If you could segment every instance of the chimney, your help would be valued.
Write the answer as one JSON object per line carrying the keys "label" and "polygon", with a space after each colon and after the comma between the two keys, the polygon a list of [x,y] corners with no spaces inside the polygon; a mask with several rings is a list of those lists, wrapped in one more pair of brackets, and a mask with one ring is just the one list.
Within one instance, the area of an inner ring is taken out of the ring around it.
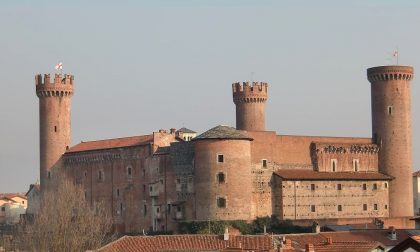
{"label": "chimney", "polygon": [[227,241],[229,240],[229,234],[227,226],[225,229],[224,236],[224,240]]}
{"label": "chimney", "polygon": [[389,236],[390,240],[397,240],[397,234],[394,226],[390,226],[389,228],[390,232],[389,230]]}
{"label": "chimney", "polygon": [[175,128],[171,128],[170,131],[171,134],[175,134],[176,130]]}
{"label": "chimney", "polygon": [[306,244],[305,248],[305,252],[315,252],[314,245],[310,243],[309,243],[307,244]]}
{"label": "chimney", "polygon": [[327,243],[328,245],[332,245],[333,242],[331,237],[327,237]]}

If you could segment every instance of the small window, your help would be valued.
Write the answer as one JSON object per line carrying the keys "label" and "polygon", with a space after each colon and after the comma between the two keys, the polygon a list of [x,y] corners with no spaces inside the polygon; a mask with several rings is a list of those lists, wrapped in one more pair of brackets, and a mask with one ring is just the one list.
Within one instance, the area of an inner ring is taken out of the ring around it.
{"label": "small window", "polygon": [[385,182],[384,185],[385,188],[388,188],[388,183]]}
{"label": "small window", "polygon": [[177,212],[181,212],[182,210],[181,206],[177,206],[176,210]]}
{"label": "small window", "polygon": [[51,177],[51,172],[49,170],[47,173],[47,178],[50,179]]}
{"label": "small window", "polygon": [[217,206],[220,208],[226,208],[226,199],[222,197],[218,198],[217,199]]}
{"label": "small window", "polygon": [[146,185],[143,184],[143,193],[147,192],[146,191]]}
{"label": "small window", "polygon": [[149,188],[150,193],[151,192],[153,191],[153,187],[151,185]]}
{"label": "small window", "polygon": [[160,208],[158,206],[156,209],[157,214],[158,213],[160,212]]}
{"label": "small window", "polygon": [[57,132],[57,126],[54,126],[54,132]]}
{"label": "small window", "polygon": [[217,159],[218,163],[224,163],[224,155],[222,154],[217,154]]}
{"label": "small window", "polygon": [[388,207],[386,203],[384,207],[386,209],[388,209]]}
{"label": "small window", "polygon": [[128,167],[127,170],[127,175],[130,176],[132,175],[132,167]]}
{"label": "small window", "polygon": [[359,172],[359,159],[353,159],[353,170],[357,172],[358,170]]}
{"label": "small window", "polygon": [[311,190],[314,191],[315,191],[315,184],[311,184]]}
{"label": "small window", "polygon": [[123,204],[121,202],[120,204],[120,212],[122,215],[123,208]]}
{"label": "small window", "polygon": [[142,173],[143,175],[143,179],[145,176],[145,169],[144,168]]}
{"label": "small window", "polygon": [[378,210],[378,205],[376,204],[374,204],[374,210]]}
{"label": "small window", "polygon": [[363,184],[363,190],[367,190],[367,185],[365,184]]}
{"label": "small window", "polygon": [[101,181],[105,180],[104,179],[104,172],[101,170],[99,170],[98,173],[98,179]]}
{"label": "small window", "polygon": [[262,159],[262,166],[263,168],[267,168],[267,160],[266,159]]}
{"label": "small window", "polygon": [[5,207],[2,207],[1,210],[3,213],[5,211]]}
{"label": "small window", "polygon": [[147,205],[144,205],[143,208],[143,215],[146,216],[147,214]]}
{"label": "small window", "polygon": [[373,190],[377,190],[377,184],[375,182],[373,185]]}
{"label": "small window", "polygon": [[342,190],[342,184],[337,184],[337,190]]}
{"label": "small window", "polygon": [[217,175],[217,180],[219,184],[224,183],[225,183],[225,174],[223,172],[219,172]]}
{"label": "small window", "polygon": [[315,212],[316,210],[315,205],[311,205],[311,212]]}
{"label": "small window", "polygon": [[118,189],[117,188],[116,193],[117,197],[121,196],[120,195],[120,190]]}
{"label": "small window", "polygon": [[342,209],[342,205],[338,205],[338,211],[340,211],[341,213]]}
{"label": "small window", "polygon": [[331,159],[331,170],[332,172],[336,172],[337,168],[337,159]]}
{"label": "small window", "polygon": [[86,179],[87,175],[87,171],[84,171],[84,176]]}
{"label": "small window", "polygon": [[178,178],[177,180],[176,178],[176,183],[179,184],[181,184],[181,180]]}
{"label": "small window", "polygon": [[23,202],[22,200],[22,204],[25,204],[24,200]]}
{"label": "small window", "polygon": [[393,115],[393,107],[392,106],[388,106],[388,115]]}
{"label": "small window", "polygon": [[366,211],[367,209],[367,204],[363,204],[363,211]]}

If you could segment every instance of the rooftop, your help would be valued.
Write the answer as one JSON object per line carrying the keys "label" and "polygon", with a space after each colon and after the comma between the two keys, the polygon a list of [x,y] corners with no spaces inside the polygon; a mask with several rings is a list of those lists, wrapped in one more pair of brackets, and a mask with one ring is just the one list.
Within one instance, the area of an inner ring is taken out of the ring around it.
{"label": "rooftop", "polygon": [[375,172],[319,172],[311,170],[301,169],[281,169],[273,172],[278,176],[285,180],[392,180],[393,178],[387,175],[381,173]]}
{"label": "rooftop", "polygon": [[175,132],[190,133],[196,133],[196,132],[187,128],[183,127],[181,128]]}
{"label": "rooftop", "polygon": [[70,148],[66,153],[71,153],[87,151],[118,148],[125,147],[129,147],[143,145],[153,142],[153,135],[144,135],[140,136],[136,136],[120,138],[101,140],[94,141],[82,142]]}
{"label": "rooftop", "polygon": [[193,139],[194,141],[198,140],[207,139],[230,139],[249,140],[254,140],[248,136],[242,131],[237,130],[237,129],[232,127],[219,125],[205,132]]}

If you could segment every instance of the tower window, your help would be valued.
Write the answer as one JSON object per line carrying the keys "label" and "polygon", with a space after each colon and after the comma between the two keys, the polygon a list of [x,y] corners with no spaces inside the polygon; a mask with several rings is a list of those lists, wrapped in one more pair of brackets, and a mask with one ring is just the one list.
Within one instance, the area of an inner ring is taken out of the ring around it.
{"label": "tower window", "polygon": [[147,205],[144,205],[143,208],[143,215],[146,216],[147,214]]}
{"label": "tower window", "polygon": [[363,186],[363,190],[367,190],[367,185],[365,184],[363,184],[362,188]]}
{"label": "tower window", "polygon": [[393,115],[393,107],[392,106],[388,106],[388,115]]}
{"label": "tower window", "polygon": [[388,209],[388,207],[386,203],[384,207],[386,209]]}
{"label": "tower window", "polygon": [[217,180],[219,184],[224,183],[225,183],[225,174],[223,172],[219,172],[217,175]]}
{"label": "tower window", "polygon": [[378,210],[378,205],[376,204],[374,204],[374,210]]}
{"label": "tower window", "polygon": [[218,197],[220,198],[217,198],[217,204],[218,208],[226,208],[226,199],[222,197]]}
{"label": "tower window", "polygon": [[122,215],[123,208],[123,204],[121,202],[120,204],[120,212]]}
{"label": "tower window", "polygon": [[220,163],[224,163],[224,155],[222,154],[217,154],[217,162]]}
{"label": "tower window", "polygon": [[266,159],[262,159],[262,166],[263,168],[267,168],[267,160]]}
{"label": "tower window", "polygon": [[375,182],[373,185],[373,190],[377,190],[377,184]]}
{"label": "tower window", "polygon": [[311,205],[311,212],[315,212],[316,210],[315,205]]}
{"label": "tower window", "polygon": [[384,185],[385,188],[388,188],[388,183],[385,182]]}
{"label": "tower window", "polygon": [[336,172],[337,168],[337,159],[331,159],[331,170],[332,172]]}
{"label": "tower window", "polygon": [[47,178],[50,179],[51,177],[51,172],[49,170],[47,173]]}
{"label": "tower window", "polygon": [[314,191],[315,191],[315,184],[311,184],[311,190]]}
{"label": "tower window", "polygon": [[337,184],[337,190],[342,190],[342,184]]}
{"label": "tower window", "polygon": [[127,175],[130,176],[132,175],[132,167],[128,167],[127,170]]}
{"label": "tower window", "polygon": [[57,132],[57,126],[54,126],[54,132]]}
{"label": "tower window", "polygon": [[363,211],[366,211],[367,209],[367,204],[363,204]]}
{"label": "tower window", "polygon": [[353,170],[357,172],[358,170],[359,172],[359,159],[353,159]]}
{"label": "tower window", "polygon": [[120,195],[120,190],[118,188],[116,191],[117,197],[121,196]]}
{"label": "tower window", "polygon": [[338,211],[340,211],[341,213],[342,209],[342,205],[338,205]]}

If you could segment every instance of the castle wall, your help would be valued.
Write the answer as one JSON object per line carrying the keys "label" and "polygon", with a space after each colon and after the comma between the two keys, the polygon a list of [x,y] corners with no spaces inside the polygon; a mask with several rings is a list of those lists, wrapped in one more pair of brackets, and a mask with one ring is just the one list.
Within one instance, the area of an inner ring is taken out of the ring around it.
{"label": "castle wall", "polygon": [[335,181],[331,180],[325,181],[310,180],[306,181],[286,181],[276,177],[276,195],[278,204],[275,209],[277,214],[282,218],[291,220],[308,219],[353,218],[382,217],[388,217],[389,213],[389,206],[388,181],[345,181],[339,180]]}

